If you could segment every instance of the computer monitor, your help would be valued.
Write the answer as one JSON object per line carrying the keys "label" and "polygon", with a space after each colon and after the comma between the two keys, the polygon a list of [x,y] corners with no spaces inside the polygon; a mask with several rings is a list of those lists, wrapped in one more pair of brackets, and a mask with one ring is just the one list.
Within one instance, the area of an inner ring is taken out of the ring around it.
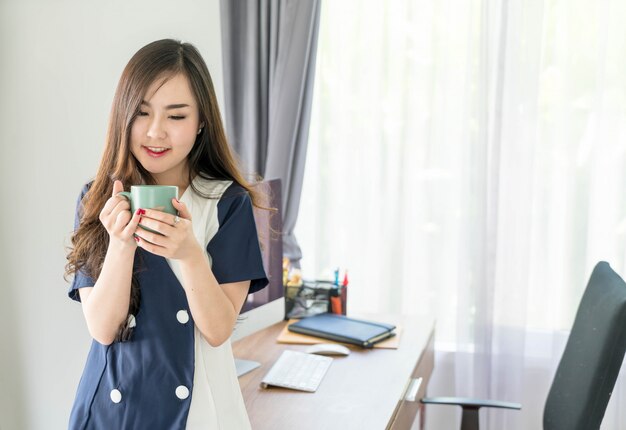
{"label": "computer monitor", "polygon": [[[282,240],[282,194],[280,178],[261,182],[254,186],[259,188],[263,197],[262,206],[276,208],[277,211],[272,212],[254,207],[253,209],[257,231],[259,238],[265,271],[269,279],[269,285],[265,288],[248,296],[243,308],[230,340],[234,341],[283,320],[285,315],[285,309],[284,292],[282,278],[282,259],[283,255]],[[244,359],[245,357],[236,357],[235,361],[238,377],[260,366],[260,363]]]}

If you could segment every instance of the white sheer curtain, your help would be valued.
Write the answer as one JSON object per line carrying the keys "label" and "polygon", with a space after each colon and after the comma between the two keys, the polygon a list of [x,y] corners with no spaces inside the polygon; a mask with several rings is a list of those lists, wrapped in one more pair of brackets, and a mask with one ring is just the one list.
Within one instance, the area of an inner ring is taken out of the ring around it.
{"label": "white sheer curtain", "polygon": [[[388,1],[323,1],[311,134],[301,207],[296,233],[303,250],[304,277],[328,276],[334,267],[348,268],[351,282],[347,312],[368,311],[413,313],[431,311],[436,314],[438,359],[432,395],[465,395],[523,402],[523,411],[483,411],[485,429],[540,429],[543,404],[584,287],[596,261],[605,260],[622,276],[626,276],[626,196],[625,190],[626,154],[626,5],[625,1],[482,1],[400,0]],[[618,381],[602,428],[625,428],[626,387]],[[456,410],[429,407],[428,423],[434,429],[456,420]]]}

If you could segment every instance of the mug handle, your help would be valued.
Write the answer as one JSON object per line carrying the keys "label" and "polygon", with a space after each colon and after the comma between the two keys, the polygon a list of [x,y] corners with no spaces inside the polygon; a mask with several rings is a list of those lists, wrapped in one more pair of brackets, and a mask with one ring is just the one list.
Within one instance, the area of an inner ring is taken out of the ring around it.
{"label": "mug handle", "polygon": [[132,193],[123,191],[118,193],[117,192],[117,196],[121,196],[126,198],[130,203],[131,199],[131,194]]}

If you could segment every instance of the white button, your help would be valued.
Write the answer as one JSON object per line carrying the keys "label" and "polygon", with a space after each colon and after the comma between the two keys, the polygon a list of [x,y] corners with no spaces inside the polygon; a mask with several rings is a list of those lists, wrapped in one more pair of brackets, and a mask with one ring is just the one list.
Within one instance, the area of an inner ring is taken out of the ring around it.
{"label": "white button", "polygon": [[181,310],[177,312],[176,316],[178,321],[182,324],[184,324],[188,322],[189,320],[189,315],[187,311],[185,310]]}
{"label": "white button", "polygon": [[186,399],[189,395],[189,390],[186,386],[182,385],[181,385],[177,387],[175,392],[177,397],[182,400],[182,399]]}
{"label": "white button", "polygon": [[110,397],[113,402],[117,404],[118,403],[120,403],[122,399],[122,395],[120,391],[116,389],[113,389],[110,393]]}
{"label": "white button", "polygon": [[129,314],[128,319],[128,324],[129,328],[132,328],[136,326],[136,320],[134,315],[133,314]]}

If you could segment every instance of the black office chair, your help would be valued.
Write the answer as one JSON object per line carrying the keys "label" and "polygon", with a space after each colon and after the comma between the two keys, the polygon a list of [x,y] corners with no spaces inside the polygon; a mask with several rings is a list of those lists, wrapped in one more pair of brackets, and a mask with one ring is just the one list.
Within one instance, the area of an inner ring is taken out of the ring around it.
{"label": "black office chair", "polygon": [[[626,284],[611,268],[607,262],[599,262],[594,269],[579,306],[573,326],[546,401],[543,418],[544,430],[588,430],[599,429],[612,391],[624,358],[626,347]],[[479,430],[478,412],[481,406],[520,409],[521,405],[514,403],[458,398],[440,397],[421,399],[424,404],[449,404],[458,405],[463,408],[461,430]]]}

